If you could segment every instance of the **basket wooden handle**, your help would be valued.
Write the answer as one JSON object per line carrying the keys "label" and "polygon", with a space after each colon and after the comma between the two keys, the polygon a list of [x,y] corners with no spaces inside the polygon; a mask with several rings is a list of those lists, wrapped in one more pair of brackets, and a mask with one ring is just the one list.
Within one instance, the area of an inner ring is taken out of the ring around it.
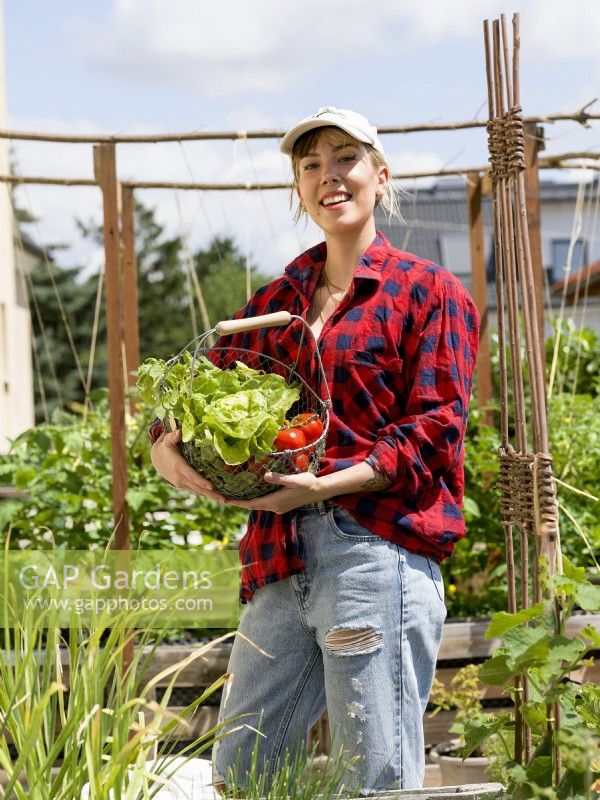
{"label": "basket wooden handle", "polygon": [[285,325],[290,323],[292,316],[288,311],[279,311],[269,314],[256,316],[244,319],[219,321],[215,326],[215,330],[218,335],[228,335],[260,328],[273,327]]}

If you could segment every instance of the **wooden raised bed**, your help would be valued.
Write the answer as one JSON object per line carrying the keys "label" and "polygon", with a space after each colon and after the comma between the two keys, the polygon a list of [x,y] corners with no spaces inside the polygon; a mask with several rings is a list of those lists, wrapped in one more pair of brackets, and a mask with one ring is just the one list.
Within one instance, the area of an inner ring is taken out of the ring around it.
{"label": "wooden raised bed", "polygon": [[[447,686],[459,668],[469,663],[482,663],[500,643],[497,639],[484,639],[487,621],[445,623],[435,676]],[[180,674],[172,694],[169,709],[174,714],[180,713],[212,683],[227,671],[232,641],[216,643],[203,657],[191,662]],[[205,733],[217,723],[219,696],[216,692],[194,715],[186,719],[186,724],[174,730],[172,737],[183,741],[190,741]],[[199,645],[159,645],[144,675],[143,683],[186,658]],[[432,717],[426,713],[424,721],[425,744],[427,748],[448,738],[449,730],[455,715],[455,711],[443,711]],[[511,700],[498,686],[488,686],[482,690],[482,704],[486,710],[493,712],[495,708],[511,708]],[[330,740],[327,716],[326,711],[311,731],[310,742],[316,742],[318,753],[325,754],[329,751]],[[600,614],[588,614],[572,617],[567,624],[567,634],[572,635],[587,625],[593,625],[600,629]],[[600,683],[600,658],[589,667],[573,677],[577,680]],[[171,676],[157,683],[156,690],[159,699]],[[65,655],[63,661],[64,667],[63,680],[68,686],[68,666]]]}
{"label": "wooden raised bed", "polygon": [[[458,669],[465,664],[483,662],[499,645],[499,640],[483,638],[488,624],[484,621],[474,622],[450,622],[445,624],[439,655],[436,675],[442,683],[448,684]],[[207,652],[205,658],[195,660],[180,674],[172,701],[177,704],[177,697],[186,689],[196,696],[221,675],[226,672],[232,642],[222,642]],[[145,677],[150,678],[189,655],[192,645],[162,645],[158,649]],[[424,723],[426,747],[449,738],[448,732],[455,715],[453,711],[439,712],[434,718],[426,714]],[[202,734],[217,723],[218,705],[205,705],[188,722],[192,727],[191,731],[182,727],[180,736],[189,739]],[[487,710],[511,706],[510,698],[503,694],[500,687],[484,687],[482,703]],[[311,731],[311,739],[318,742],[318,752],[327,753],[330,745],[326,711]],[[590,624],[600,627],[600,615],[581,615],[570,618],[566,632],[571,635]],[[600,682],[600,661],[587,669],[585,675],[577,676],[577,680]],[[191,699],[187,699],[179,705],[170,705],[171,711],[180,712]]]}
{"label": "wooden raised bed", "polygon": [[[487,621],[474,622],[449,622],[445,624],[436,673],[439,680],[447,685],[458,669],[468,663],[479,663],[489,656],[499,644],[498,640],[484,639]],[[212,683],[227,671],[232,641],[216,644],[204,656],[193,661],[181,672],[171,698],[170,712],[179,713]],[[382,793],[381,798],[394,796],[410,800],[446,800],[451,797],[459,796],[476,800],[509,800],[500,784],[487,784],[479,786],[441,787],[441,778],[438,765],[428,764],[426,768],[425,784],[428,788],[418,792]],[[219,698],[216,693],[172,734],[172,738],[185,742],[199,737],[216,725]],[[185,659],[199,644],[158,646],[143,679],[144,684],[163,670]],[[446,739],[455,714],[449,711],[440,713],[433,717],[426,713],[424,724],[426,748]],[[330,738],[326,711],[311,731],[309,743],[317,745],[318,758],[325,758],[330,748]],[[494,706],[502,708],[510,707],[511,702],[498,687],[484,687],[482,702],[486,710],[494,712]],[[600,614],[571,617],[567,625],[567,634],[573,635],[587,625],[600,626]],[[600,659],[574,679],[600,683]],[[63,680],[68,686],[68,666],[65,653],[63,659],[64,667]],[[158,683],[156,689],[158,696],[168,683],[168,678]]]}

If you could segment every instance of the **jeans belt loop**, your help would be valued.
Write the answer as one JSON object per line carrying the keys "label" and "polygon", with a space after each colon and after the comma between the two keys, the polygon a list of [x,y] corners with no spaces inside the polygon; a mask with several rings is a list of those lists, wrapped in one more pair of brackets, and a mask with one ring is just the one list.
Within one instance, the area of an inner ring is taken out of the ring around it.
{"label": "jeans belt loop", "polygon": [[319,500],[317,502],[317,506],[318,510],[321,515],[325,515],[326,514],[328,509],[327,508],[325,504],[325,501]]}
{"label": "jeans belt loop", "polygon": [[314,510],[318,511],[321,515],[325,515],[335,504],[330,500],[318,500],[300,507],[296,511],[296,513],[303,511],[307,511]]}

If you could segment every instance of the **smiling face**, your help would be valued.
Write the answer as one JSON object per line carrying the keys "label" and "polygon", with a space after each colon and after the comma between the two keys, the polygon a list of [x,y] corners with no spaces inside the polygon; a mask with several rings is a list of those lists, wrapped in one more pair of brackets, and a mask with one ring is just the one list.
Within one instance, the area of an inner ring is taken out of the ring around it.
{"label": "smiling face", "polygon": [[296,192],[311,219],[326,233],[333,234],[364,230],[366,226],[374,226],[373,212],[377,198],[383,193],[388,181],[388,168],[374,159],[372,149],[337,128],[329,127],[309,132],[299,139],[294,149],[293,162]]}

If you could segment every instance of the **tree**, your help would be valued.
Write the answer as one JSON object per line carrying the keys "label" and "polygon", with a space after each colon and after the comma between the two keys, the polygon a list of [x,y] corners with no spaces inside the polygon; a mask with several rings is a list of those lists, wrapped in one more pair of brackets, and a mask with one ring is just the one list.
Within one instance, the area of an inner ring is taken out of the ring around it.
{"label": "tree", "polygon": [[[196,270],[201,286],[211,325],[221,320],[229,318],[247,301],[246,278],[246,258],[238,250],[232,238],[228,237],[216,237],[206,250],[199,250],[194,255]],[[256,272],[255,268],[251,267],[250,292],[252,293],[271,279]]]}
{"label": "tree", "polygon": [[142,360],[150,356],[166,358],[180,350],[192,337],[189,306],[184,260],[184,246],[180,237],[166,238],[162,226],[156,221],[155,212],[136,201],[135,216],[140,342],[140,356]]}
{"label": "tree", "polygon": [[[68,407],[70,402],[77,401],[82,402],[85,396],[82,380],[86,380],[90,352],[96,292],[96,280],[78,281],[79,268],[62,268],[53,263],[41,263],[30,275],[30,310],[36,343],[38,376],[34,383],[36,420],[43,420],[45,409],[49,414],[56,407]],[[96,386],[106,382],[106,350],[101,340],[96,353],[94,377]],[[65,324],[53,285],[53,281],[61,301],[73,343],[71,347]],[[39,383],[43,383],[46,410],[43,403]],[[79,369],[72,349],[77,353],[80,363]]]}
{"label": "tree", "polygon": [[[246,301],[246,258],[240,253],[232,237],[215,237],[208,247],[189,254],[181,237],[166,237],[164,229],[156,219],[155,210],[136,202],[135,214],[140,340],[140,356],[142,360],[150,356],[167,358],[181,350],[194,336],[194,318],[197,334],[205,330],[196,285],[200,287],[211,325],[234,314]],[[40,364],[49,410],[74,402],[84,402],[85,395],[59,307],[45,265],[41,264],[32,275],[33,293],[30,304],[40,352],[42,342],[47,342]],[[78,268],[65,269],[50,265],[85,376],[89,362],[98,275],[83,278]],[[103,302],[99,317],[91,389],[107,385],[106,327]],[[102,229],[95,221],[77,223],[83,235],[102,244]],[[251,267],[251,292],[270,279]],[[36,385],[36,415],[38,420],[43,418],[40,393]],[[36,302],[43,322],[43,335],[37,319]],[[190,266],[194,269],[197,281],[192,280]]]}

